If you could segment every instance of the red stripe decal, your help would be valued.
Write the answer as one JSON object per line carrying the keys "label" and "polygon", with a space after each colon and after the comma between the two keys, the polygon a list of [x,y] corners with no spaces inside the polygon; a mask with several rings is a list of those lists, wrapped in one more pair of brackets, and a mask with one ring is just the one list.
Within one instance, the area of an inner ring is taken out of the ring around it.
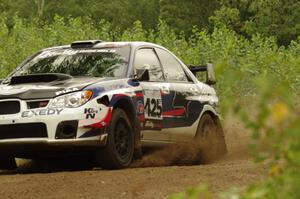
{"label": "red stripe decal", "polygon": [[138,115],[138,119],[142,122],[146,121],[145,120],[145,116],[144,115],[140,115],[139,117]]}
{"label": "red stripe decal", "polygon": [[128,96],[126,94],[114,94],[113,97],[119,97]]}
{"label": "red stripe decal", "polygon": [[185,112],[185,108],[179,108],[181,109],[170,110],[172,111],[167,111],[162,113],[163,116],[182,116]]}
{"label": "red stripe decal", "polygon": [[141,92],[137,92],[136,95],[136,97],[144,97],[144,94]]}

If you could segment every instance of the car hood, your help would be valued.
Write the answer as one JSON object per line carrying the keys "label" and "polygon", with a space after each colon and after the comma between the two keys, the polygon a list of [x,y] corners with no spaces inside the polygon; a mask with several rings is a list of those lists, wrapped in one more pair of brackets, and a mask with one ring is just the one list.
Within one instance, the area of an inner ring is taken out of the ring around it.
{"label": "car hood", "polygon": [[38,82],[40,83],[31,83],[12,85],[6,85],[4,84],[0,85],[0,99],[10,99],[15,98],[27,100],[34,99],[46,99],[53,98],[59,95],[80,90],[84,88],[97,82],[101,82],[111,80],[111,78],[103,78],[83,77],[78,78],[74,78],[63,80],[55,81],[44,83]]}

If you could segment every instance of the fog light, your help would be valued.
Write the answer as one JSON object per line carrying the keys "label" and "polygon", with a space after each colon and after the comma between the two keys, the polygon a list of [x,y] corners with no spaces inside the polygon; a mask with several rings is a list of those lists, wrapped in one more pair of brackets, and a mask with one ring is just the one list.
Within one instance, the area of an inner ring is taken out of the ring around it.
{"label": "fog light", "polygon": [[72,121],[64,121],[58,124],[56,132],[56,134],[55,138],[58,139],[75,139],[77,135],[78,121],[76,120]]}

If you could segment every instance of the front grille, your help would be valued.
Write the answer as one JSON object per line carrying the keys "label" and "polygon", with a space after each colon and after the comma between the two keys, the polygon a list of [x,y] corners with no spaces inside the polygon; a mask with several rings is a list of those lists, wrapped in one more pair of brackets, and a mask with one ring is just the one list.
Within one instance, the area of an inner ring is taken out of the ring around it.
{"label": "front grille", "polygon": [[47,129],[45,124],[43,123],[27,123],[25,124],[16,124],[4,125],[0,125],[0,140],[3,139],[9,139],[28,138],[46,138],[47,136]]}
{"label": "front grille", "polygon": [[27,102],[27,108],[30,109],[43,108],[47,106],[49,102],[49,100],[44,100],[42,101],[33,101]]}
{"label": "front grille", "polygon": [[2,115],[15,114],[20,112],[20,102],[18,101],[4,101],[0,102],[0,115]]}

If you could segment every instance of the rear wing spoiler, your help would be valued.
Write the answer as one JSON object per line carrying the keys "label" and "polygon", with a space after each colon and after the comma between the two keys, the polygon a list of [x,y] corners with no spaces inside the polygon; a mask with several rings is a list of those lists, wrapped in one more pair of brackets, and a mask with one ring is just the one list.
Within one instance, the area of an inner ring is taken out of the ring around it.
{"label": "rear wing spoiler", "polygon": [[214,70],[213,64],[209,63],[206,65],[199,65],[201,66],[189,65],[189,67],[190,71],[196,76],[197,73],[200,72],[206,72],[206,82],[208,85],[212,85],[216,84],[216,80]]}

